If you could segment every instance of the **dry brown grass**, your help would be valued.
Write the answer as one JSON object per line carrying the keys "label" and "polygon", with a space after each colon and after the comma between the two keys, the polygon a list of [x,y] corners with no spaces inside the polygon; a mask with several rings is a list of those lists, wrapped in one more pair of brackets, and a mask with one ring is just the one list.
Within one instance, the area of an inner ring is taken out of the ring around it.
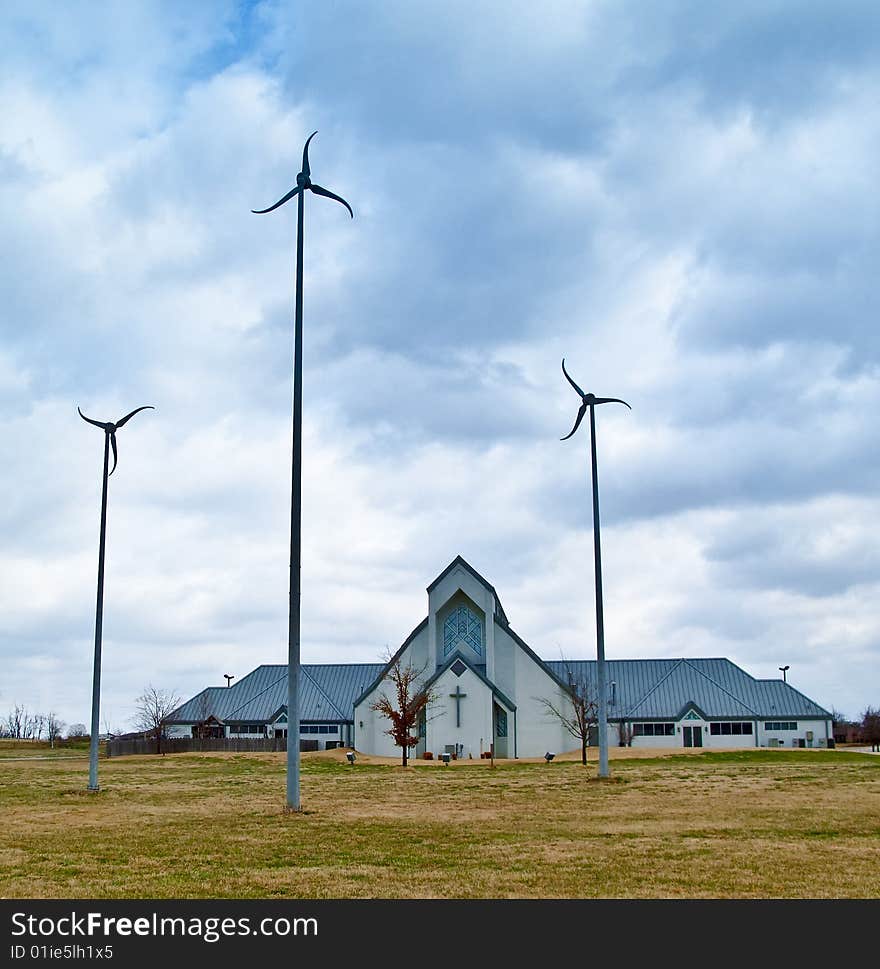
{"label": "dry brown grass", "polygon": [[751,751],[725,754],[615,750],[612,781],[597,782],[594,769],[559,757],[552,763],[462,761],[447,768],[435,763],[408,770],[361,754],[351,767],[340,752],[303,756],[303,814],[283,812],[284,756],[269,754],[203,754],[124,758],[101,762],[101,794],[86,794],[87,761],[0,762],[0,896],[17,897],[878,897],[880,891],[880,758],[832,751]]}

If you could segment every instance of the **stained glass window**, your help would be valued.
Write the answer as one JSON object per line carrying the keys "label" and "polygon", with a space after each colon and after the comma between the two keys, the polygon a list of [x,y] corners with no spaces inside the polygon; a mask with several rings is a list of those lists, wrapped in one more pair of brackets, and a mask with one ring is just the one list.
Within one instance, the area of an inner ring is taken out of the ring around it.
{"label": "stained glass window", "polygon": [[478,654],[482,656],[482,625],[480,619],[466,605],[460,605],[449,614],[444,623],[444,655],[449,654],[461,643],[466,644]]}

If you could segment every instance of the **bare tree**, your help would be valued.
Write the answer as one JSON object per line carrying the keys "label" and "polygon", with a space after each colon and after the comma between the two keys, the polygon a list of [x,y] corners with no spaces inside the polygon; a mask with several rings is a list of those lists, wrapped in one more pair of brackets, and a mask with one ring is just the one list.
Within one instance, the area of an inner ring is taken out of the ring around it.
{"label": "bare tree", "polygon": [[403,665],[399,658],[393,660],[385,674],[385,678],[394,688],[397,700],[393,701],[383,694],[371,705],[371,709],[390,720],[391,726],[385,731],[402,750],[402,766],[407,767],[409,748],[416,746],[419,740],[417,726],[421,715],[436,698],[434,691],[419,685],[419,681],[427,669],[427,664],[419,668],[415,667],[410,663]]}
{"label": "bare tree", "polygon": [[26,709],[17,704],[7,715],[6,722],[6,731],[11,739],[22,739],[22,734],[24,725],[24,721],[27,715]]}
{"label": "bare tree", "polygon": [[74,739],[83,738],[88,736],[88,729],[85,724],[79,723],[74,723],[69,726],[67,733],[67,738]]}
{"label": "bare tree", "polygon": [[48,738],[50,744],[50,748],[54,748],[56,742],[63,730],[65,725],[64,721],[60,720],[54,711],[50,711],[45,717],[46,726]]}
{"label": "bare tree", "polygon": [[842,725],[848,723],[848,718],[845,714],[833,707],[831,709],[831,716],[833,725]]}
{"label": "bare tree", "polygon": [[565,660],[565,685],[567,702],[562,703],[542,697],[537,698],[549,713],[559,721],[569,734],[581,742],[582,764],[586,765],[591,727],[598,722],[598,702],[593,690],[586,677],[577,675],[570,664]]}
{"label": "bare tree", "polygon": [[863,742],[870,743],[872,751],[876,751],[880,750],[880,709],[869,706],[863,711],[861,719],[861,730]]}
{"label": "bare tree", "polygon": [[179,697],[171,691],[156,688],[150,684],[136,700],[136,704],[134,722],[137,729],[156,738],[157,754],[162,754],[162,740],[165,730],[165,722],[171,713],[179,706],[181,701]]}

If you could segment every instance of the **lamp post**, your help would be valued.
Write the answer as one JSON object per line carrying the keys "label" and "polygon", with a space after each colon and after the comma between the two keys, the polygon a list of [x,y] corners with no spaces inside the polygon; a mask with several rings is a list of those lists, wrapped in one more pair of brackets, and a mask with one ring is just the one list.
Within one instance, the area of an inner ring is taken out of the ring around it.
{"label": "lamp post", "polygon": [[[105,434],[98,566],[92,699],[88,790],[95,792],[99,791],[98,778],[99,716],[103,615],[104,579],[108,485],[109,476],[115,471],[118,457],[116,438],[116,431],[126,423],[138,412],[145,409],[154,409],[151,404],[135,409],[117,422],[99,422],[86,417],[78,407],[78,412],[83,420],[104,430]],[[113,468],[108,471],[109,454],[111,447],[114,459]]]}
{"label": "lamp post", "polygon": [[288,690],[287,709],[288,725],[287,748],[287,810],[301,811],[300,791],[299,710],[301,559],[301,450],[302,428],[302,318],[304,201],[305,191],[337,201],[347,208],[353,219],[351,207],[345,200],[311,181],[308,154],[309,143],[317,132],[313,132],[305,142],[301,169],[296,178],[297,185],[277,202],[264,210],[252,210],[256,215],[272,212],[294,197],[298,197],[295,298],[292,460],[288,646]]}
{"label": "lamp post", "polygon": [[563,358],[562,367],[565,377],[581,398],[582,402],[572,429],[562,440],[566,440],[575,434],[588,408],[590,416],[591,444],[591,470],[594,548],[595,598],[596,610],[597,650],[598,731],[599,737],[599,777],[606,779],[609,775],[608,755],[606,678],[604,648],[604,623],[601,558],[599,506],[597,471],[596,438],[594,409],[597,404],[616,402],[631,408],[625,401],[615,398],[600,398],[583,392],[566,371]]}
{"label": "lamp post", "polygon": [[783,678],[784,682],[787,682],[787,672],[790,668],[790,665],[786,665],[778,668],[783,674]]}

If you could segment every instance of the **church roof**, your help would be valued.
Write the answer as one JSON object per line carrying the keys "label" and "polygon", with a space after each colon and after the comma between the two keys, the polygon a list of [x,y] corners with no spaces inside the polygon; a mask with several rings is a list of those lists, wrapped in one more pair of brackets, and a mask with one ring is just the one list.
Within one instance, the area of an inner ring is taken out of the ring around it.
{"label": "church roof", "polygon": [[[678,719],[690,703],[696,704],[708,718],[777,718],[781,717],[828,718],[830,713],[782,680],[757,680],[726,658],[680,658],[647,660],[606,660],[606,679],[609,685],[609,719]],[[545,665],[564,683],[571,676],[575,682],[586,683],[589,691],[596,693],[596,660],[545,661]]]}
{"label": "church roof", "polygon": [[[606,660],[606,673],[610,697],[609,720],[679,720],[689,705],[694,704],[707,718],[720,719],[830,718],[830,713],[782,680],[757,680],[726,658]],[[169,719],[168,723],[197,723],[212,715],[222,722],[269,723],[287,704],[287,665],[262,665],[230,687],[209,687],[182,705]],[[388,663],[358,664],[305,664],[301,665],[300,698],[302,721],[353,722],[355,702],[381,681]],[[560,682],[566,684],[570,676],[596,694],[596,660],[542,661],[529,649],[530,654]],[[484,667],[467,664],[513,710],[515,703],[485,678]],[[439,676],[458,655],[434,673],[432,680]]]}
{"label": "church roof", "polygon": [[[168,723],[196,723],[211,715],[223,722],[269,723],[287,703],[287,665],[262,665],[230,687],[209,687],[179,707],[168,719]],[[386,664],[302,664],[300,668],[300,721],[353,721],[354,699],[381,673]]]}

